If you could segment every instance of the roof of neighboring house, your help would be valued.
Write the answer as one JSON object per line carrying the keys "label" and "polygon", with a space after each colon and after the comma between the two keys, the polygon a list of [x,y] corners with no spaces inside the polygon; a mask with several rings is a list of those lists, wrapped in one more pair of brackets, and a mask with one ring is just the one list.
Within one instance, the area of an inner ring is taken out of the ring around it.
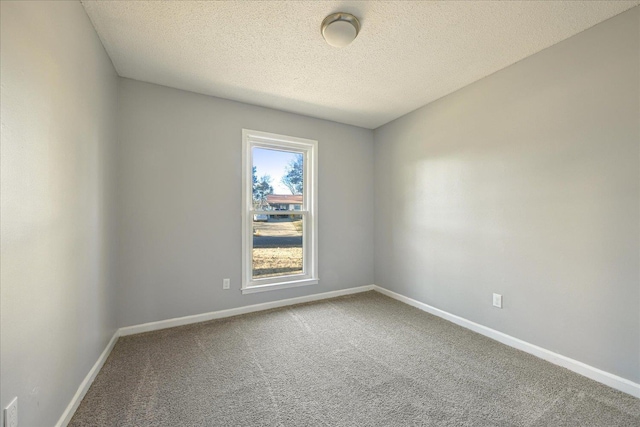
{"label": "roof of neighboring house", "polygon": [[302,204],[303,199],[303,195],[290,195],[272,194],[268,194],[267,197],[267,203],[272,204]]}

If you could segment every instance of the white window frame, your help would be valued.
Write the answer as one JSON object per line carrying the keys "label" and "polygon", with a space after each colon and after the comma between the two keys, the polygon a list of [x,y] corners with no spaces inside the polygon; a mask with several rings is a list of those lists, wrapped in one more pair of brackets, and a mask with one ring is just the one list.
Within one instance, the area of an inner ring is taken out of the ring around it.
{"label": "white window frame", "polygon": [[[317,141],[313,140],[281,135],[258,131],[243,129],[242,134],[243,143],[242,156],[242,285],[241,289],[243,294],[317,284],[319,280],[318,276],[317,193],[318,184],[317,175]],[[253,147],[300,153],[304,155],[303,186],[303,203],[300,210],[292,211],[297,215],[303,215],[303,272],[299,274],[287,275],[258,279],[254,279],[252,270],[253,234],[253,221],[254,215],[267,213],[272,215],[274,211],[254,210],[252,185]]]}

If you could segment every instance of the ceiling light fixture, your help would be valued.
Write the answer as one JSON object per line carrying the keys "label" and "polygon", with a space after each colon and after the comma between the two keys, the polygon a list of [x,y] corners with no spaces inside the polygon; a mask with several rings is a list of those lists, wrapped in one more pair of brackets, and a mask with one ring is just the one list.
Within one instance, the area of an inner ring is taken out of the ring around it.
{"label": "ceiling light fixture", "polygon": [[321,25],[321,32],[324,38],[329,45],[340,48],[349,45],[356,37],[360,30],[360,24],[358,20],[354,15],[347,13],[340,12],[329,15],[325,18]]}

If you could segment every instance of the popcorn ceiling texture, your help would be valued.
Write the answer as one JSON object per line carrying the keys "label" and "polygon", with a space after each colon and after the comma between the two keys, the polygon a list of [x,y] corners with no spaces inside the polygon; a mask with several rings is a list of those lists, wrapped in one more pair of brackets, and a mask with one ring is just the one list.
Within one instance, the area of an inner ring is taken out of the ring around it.
{"label": "popcorn ceiling texture", "polygon": [[[453,2],[438,1],[426,2],[312,2],[257,2],[247,1],[205,2],[185,1],[159,2],[83,1],[84,6],[120,76],[369,128],[375,128],[639,4],[640,0],[629,1],[564,1],[510,2],[489,1]],[[325,16],[338,11],[354,13],[362,24],[361,32],[352,45],[337,50],[325,43],[320,33],[320,24]]]}

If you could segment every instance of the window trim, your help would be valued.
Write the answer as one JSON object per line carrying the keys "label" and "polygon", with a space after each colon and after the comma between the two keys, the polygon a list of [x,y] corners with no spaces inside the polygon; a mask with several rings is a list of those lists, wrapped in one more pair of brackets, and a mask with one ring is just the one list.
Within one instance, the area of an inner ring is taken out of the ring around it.
{"label": "window trim", "polygon": [[[313,140],[270,133],[246,129],[242,129],[242,204],[241,208],[242,224],[242,281],[241,292],[245,294],[317,284],[319,280],[318,275],[318,247],[317,218],[318,170],[317,141]],[[267,211],[253,209],[253,193],[249,186],[253,181],[252,176],[253,158],[252,151],[253,147],[298,152],[304,155],[304,176],[303,203],[300,211],[291,211],[298,215],[303,215],[303,273],[299,274],[258,279],[253,279],[252,268],[253,230],[253,214]]]}

